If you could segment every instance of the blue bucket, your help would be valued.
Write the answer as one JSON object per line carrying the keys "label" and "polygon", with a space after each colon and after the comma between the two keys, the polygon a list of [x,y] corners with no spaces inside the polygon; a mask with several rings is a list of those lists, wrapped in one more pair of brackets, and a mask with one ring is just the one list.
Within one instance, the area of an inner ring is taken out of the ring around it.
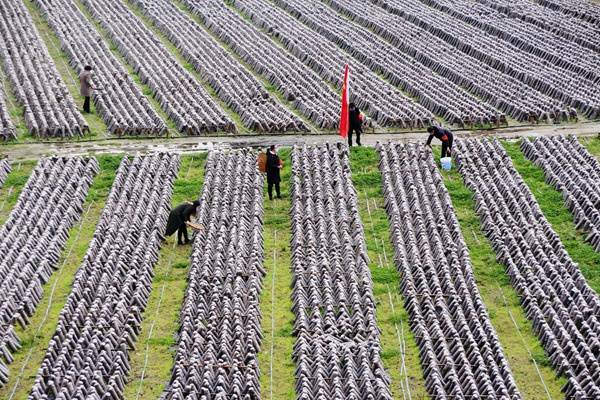
{"label": "blue bucket", "polygon": [[449,171],[451,168],[451,157],[443,157],[445,158],[441,158],[441,165],[443,170]]}

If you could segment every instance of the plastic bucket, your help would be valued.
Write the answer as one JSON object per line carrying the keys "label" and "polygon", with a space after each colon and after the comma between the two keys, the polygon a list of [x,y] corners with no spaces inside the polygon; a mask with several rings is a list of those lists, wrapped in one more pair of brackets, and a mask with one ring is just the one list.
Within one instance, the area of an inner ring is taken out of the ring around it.
{"label": "plastic bucket", "polygon": [[441,158],[441,165],[443,170],[449,171],[451,168],[451,157],[443,157],[445,158]]}

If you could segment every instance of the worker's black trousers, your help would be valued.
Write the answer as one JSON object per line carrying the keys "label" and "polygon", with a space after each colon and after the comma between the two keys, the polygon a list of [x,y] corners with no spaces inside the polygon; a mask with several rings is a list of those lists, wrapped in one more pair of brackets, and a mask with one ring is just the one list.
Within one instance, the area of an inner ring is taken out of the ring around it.
{"label": "worker's black trousers", "polygon": [[272,200],[273,198],[272,191],[273,193],[273,186],[275,186],[275,189],[277,197],[279,198],[281,197],[280,188],[280,184],[279,182],[277,183],[268,183],[268,189],[269,199]]}
{"label": "worker's black trousers", "polygon": [[351,127],[349,130],[347,135],[348,139],[348,145],[351,146],[352,146],[352,135],[353,131],[356,132],[356,142],[360,147],[361,143],[360,140],[360,136],[362,132],[362,128],[360,127]]}
{"label": "worker's black trousers", "polygon": [[84,101],[83,108],[84,112],[89,113],[91,112],[90,107],[90,97],[88,96],[86,96]]}
{"label": "worker's black trousers", "polygon": [[[178,230],[178,243],[181,244],[182,244],[189,241],[186,224],[185,223],[181,225]],[[182,240],[183,237],[185,240],[185,242],[183,241]]]}
{"label": "worker's black trousers", "polygon": [[447,150],[452,148],[453,138],[453,136],[452,135],[448,135],[448,140],[446,141],[442,141],[441,157],[443,158],[446,157],[451,154]]}

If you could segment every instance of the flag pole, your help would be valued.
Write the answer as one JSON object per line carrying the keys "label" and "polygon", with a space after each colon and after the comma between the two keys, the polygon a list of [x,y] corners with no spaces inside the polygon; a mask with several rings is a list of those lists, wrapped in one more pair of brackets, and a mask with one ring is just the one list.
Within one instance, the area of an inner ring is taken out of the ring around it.
{"label": "flag pole", "polygon": [[346,65],[345,67],[343,83],[342,92],[342,103],[340,119],[340,135],[344,138],[346,138],[348,132],[349,126],[349,88],[348,83],[349,69],[349,65]]}

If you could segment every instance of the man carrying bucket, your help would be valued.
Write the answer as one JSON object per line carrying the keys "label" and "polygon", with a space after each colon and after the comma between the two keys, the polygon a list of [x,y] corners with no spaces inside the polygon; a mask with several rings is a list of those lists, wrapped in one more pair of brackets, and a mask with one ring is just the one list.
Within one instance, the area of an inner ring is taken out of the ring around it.
{"label": "man carrying bucket", "polygon": [[452,132],[448,129],[435,126],[429,126],[427,130],[430,134],[426,143],[426,145],[431,147],[431,142],[434,136],[442,141],[441,159],[451,155],[451,151],[453,140],[453,136]]}

